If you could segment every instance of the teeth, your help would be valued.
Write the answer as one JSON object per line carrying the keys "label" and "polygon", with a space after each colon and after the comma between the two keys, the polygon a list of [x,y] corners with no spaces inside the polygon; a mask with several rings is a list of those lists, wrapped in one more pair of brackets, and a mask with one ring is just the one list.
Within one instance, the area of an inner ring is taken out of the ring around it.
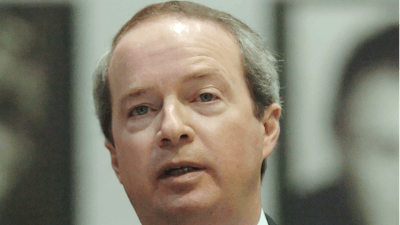
{"label": "teeth", "polygon": [[182,174],[190,172],[194,170],[197,170],[198,168],[191,167],[189,166],[190,167],[185,167],[169,168],[169,169],[165,171],[164,176],[175,176],[182,175]]}

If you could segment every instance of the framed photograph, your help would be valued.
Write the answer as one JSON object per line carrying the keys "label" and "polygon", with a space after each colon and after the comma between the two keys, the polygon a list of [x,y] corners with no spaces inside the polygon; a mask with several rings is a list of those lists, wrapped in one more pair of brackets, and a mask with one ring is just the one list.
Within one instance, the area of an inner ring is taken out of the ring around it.
{"label": "framed photograph", "polygon": [[2,4],[0,6],[0,138],[1,142],[0,159],[0,224],[71,224],[72,212],[71,126],[71,9],[68,5],[18,4]]}
{"label": "framed photograph", "polygon": [[[398,171],[398,107],[398,35],[399,7],[398,2],[386,1],[375,3],[299,1],[295,3],[278,3],[276,8],[277,16],[277,51],[283,55],[282,82],[282,95],[285,103],[282,123],[281,156],[281,218],[283,224],[394,224],[398,223],[398,182],[399,178]],[[378,134],[377,129],[382,129],[369,122],[369,105],[377,112],[378,106],[387,109],[381,116],[388,119],[388,125]],[[386,82],[383,87],[375,92],[370,86],[364,94],[366,100],[353,101],[357,93],[361,93],[357,86],[367,85],[365,80],[376,85]],[[373,139],[390,140],[379,146],[373,151],[363,145]],[[372,162],[378,162],[381,157],[382,165],[373,170]],[[338,122],[337,116],[341,112],[345,116]],[[394,127],[390,132],[385,132],[391,123]],[[367,197],[367,194],[377,196],[378,200]],[[395,181],[386,180],[388,173]],[[380,75],[371,78],[374,71]],[[364,134],[362,130],[370,130],[369,134]],[[371,184],[382,180],[381,185]],[[382,74],[391,73],[390,78]],[[386,154],[385,158],[378,154]],[[392,196],[389,200],[386,195]],[[368,161],[368,157],[374,160]]]}

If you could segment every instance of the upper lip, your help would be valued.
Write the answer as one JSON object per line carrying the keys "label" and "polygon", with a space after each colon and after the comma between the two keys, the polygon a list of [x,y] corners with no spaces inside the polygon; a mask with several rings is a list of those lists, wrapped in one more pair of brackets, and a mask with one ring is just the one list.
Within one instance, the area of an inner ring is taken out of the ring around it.
{"label": "upper lip", "polygon": [[166,171],[173,168],[186,167],[193,167],[201,169],[204,169],[205,167],[199,163],[187,161],[181,161],[179,162],[169,162],[165,164],[159,169],[157,173],[157,177],[158,179],[162,178]]}

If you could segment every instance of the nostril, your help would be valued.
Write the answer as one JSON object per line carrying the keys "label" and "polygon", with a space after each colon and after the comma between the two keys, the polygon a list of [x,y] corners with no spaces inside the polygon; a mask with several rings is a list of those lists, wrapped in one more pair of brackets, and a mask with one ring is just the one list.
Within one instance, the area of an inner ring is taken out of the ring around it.
{"label": "nostril", "polygon": [[160,147],[162,147],[163,148],[169,146],[170,144],[170,140],[168,138],[164,138],[161,140]]}
{"label": "nostril", "polygon": [[179,139],[171,139],[167,137],[168,138],[162,138],[160,141],[159,146],[163,148],[168,146],[171,147],[173,145],[178,145],[180,141],[181,142],[186,142],[190,140],[190,136],[186,134],[182,134],[184,135],[180,135]]}

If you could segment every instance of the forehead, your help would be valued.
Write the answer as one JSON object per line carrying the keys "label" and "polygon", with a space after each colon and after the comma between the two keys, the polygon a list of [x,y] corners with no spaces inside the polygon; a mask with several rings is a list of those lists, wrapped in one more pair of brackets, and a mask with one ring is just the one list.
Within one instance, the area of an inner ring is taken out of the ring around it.
{"label": "forehead", "polygon": [[[209,18],[202,18],[194,16],[186,15],[175,14],[163,14],[149,17],[141,21],[134,25],[127,31],[122,33],[121,37],[119,37],[119,42],[127,35],[125,34],[134,32],[139,33],[149,33],[145,30],[156,29],[152,31],[157,31],[157,33],[151,33],[155,36],[159,36],[163,33],[169,33],[169,31],[173,31],[181,36],[190,34],[198,34],[202,32],[206,32],[212,35],[212,31],[216,31],[223,32],[231,38],[235,39],[235,38],[228,29],[218,22],[216,22]],[[152,34],[148,34],[149,37]],[[116,47],[118,44],[116,42]]]}
{"label": "forehead", "polygon": [[[109,77],[111,92],[116,88],[121,87],[114,87],[117,83],[132,84],[138,81],[137,79],[150,79],[155,76],[146,76],[151,74],[156,76],[169,73],[168,76],[163,77],[167,79],[194,72],[195,68],[206,67],[213,69],[218,68],[224,71],[231,79],[244,81],[243,68],[239,46],[231,34],[224,29],[212,22],[198,19],[188,18],[179,18],[171,16],[165,17],[166,16],[147,20],[136,26],[122,37],[116,47],[112,57],[108,73]],[[230,73],[234,71],[240,73],[240,78]],[[116,79],[120,81],[116,83],[112,81]]]}
{"label": "forehead", "polygon": [[212,49],[218,51],[225,50],[219,54],[239,54],[240,58],[240,50],[235,38],[224,28],[220,25],[208,20],[195,18],[190,18],[172,15],[164,15],[156,17],[147,19],[132,28],[121,37],[113,52],[112,62],[119,56],[125,56],[141,50],[148,52],[157,48],[164,48],[168,46],[172,49],[179,46],[185,45],[189,47],[190,45],[198,47],[206,47],[210,45],[216,45],[221,48]]}

